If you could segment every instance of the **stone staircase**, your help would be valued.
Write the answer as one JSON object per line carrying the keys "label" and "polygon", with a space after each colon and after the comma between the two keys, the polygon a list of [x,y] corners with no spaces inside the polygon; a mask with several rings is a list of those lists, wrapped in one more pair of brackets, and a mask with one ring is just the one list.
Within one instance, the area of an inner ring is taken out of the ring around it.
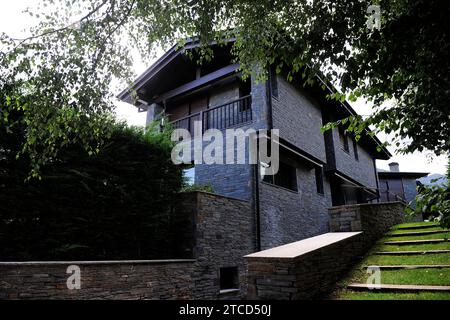
{"label": "stone staircase", "polygon": [[[396,229],[396,233],[387,233],[386,236],[395,239],[382,242],[384,248],[390,248],[393,250],[373,252],[376,255],[399,256],[411,256],[434,255],[446,254],[450,253],[450,249],[442,249],[442,246],[436,250],[431,247],[448,242],[449,230],[427,230],[431,228],[436,228],[439,226],[431,223],[427,225],[418,226],[400,227]],[[407,284],[395,284],[383,283],[383,279],[381,284],[349,283],[346,290],[360,291],[408,293],[427,292],[450,292],[450,275],[447,279],[443,279],[443,285]],[[362,266],[361,269],[374,268],[379,268],[382,277],[382,271],[409,270],[417,269],[421,272],[426,272],[433,269],[450,269],[450,260],[449,263],[441,264],[401,264],[393,265],[367,266]],[[413,247],[417,245],[428,245],[426,250],[397,250],[405,246]],[[439,235],[443,234],[443,238],[431,239],[413,239],[417,237]],[[394,241],[398,237],[407,237],[411,239],[406,240]]]}

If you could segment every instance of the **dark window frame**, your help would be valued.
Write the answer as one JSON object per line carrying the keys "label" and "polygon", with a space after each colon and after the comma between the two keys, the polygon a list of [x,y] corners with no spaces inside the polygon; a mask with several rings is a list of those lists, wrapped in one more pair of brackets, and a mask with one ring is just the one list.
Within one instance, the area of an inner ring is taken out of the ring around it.
{"label": "dark window frame", "polygon": [[323,172],[323,168],[321,167],[316,167],[315,170],[316,189],[316,190],[319,195],[324,195],[324,189]]}
{"label": "dark window frame", "polygon": [[271,67],[270,70],[270,76],[269,74],[270,82],[271,94],[273,98],[278,98],[279,94],[278,93],[278,84],[277,75],[276,71],[274,67]]}
{"label": "dark window frame", "polygon": [[340,127],[338,130],[339,132],[339,137],[341,149],[348,153],[349,153],[349,147],[348,136],[344,129]]}
{"label": "dark window frame", "polygon": [[234,266],[230,267],[221,267],[219,270],[219,287],[220,291],[224,290],[228,290],[239,289],[239,270],[237,266]]}
{"label": "dark window frame", "polygon": [[354,137],[353,142],[353,146],[354,156],[355,160],[359,161],[358,145],[356,140]]}
{"label": "dark window frame", "polygon": [[279,168],[278,172],[274,175],[264,175],[262,181],[273,185],[279,187],[295,192],[298,192],[297,171],[296,167],[283,161],[280,161]]}

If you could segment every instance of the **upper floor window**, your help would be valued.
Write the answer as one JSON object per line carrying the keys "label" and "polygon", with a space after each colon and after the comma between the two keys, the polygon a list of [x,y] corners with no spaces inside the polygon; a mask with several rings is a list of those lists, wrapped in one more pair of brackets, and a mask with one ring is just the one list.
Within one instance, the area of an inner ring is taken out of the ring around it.
{"label": "upper floor window", "polygon": [[323,170],[322,167],[316,167],[315,169],[315,173],[316,185],[317,193],[322,194],[324,194],[323,174]]}
{"label": "upper floor window", "polygon": [[359,160],[358,147],[357,142],[354,138],[353,141],[353,148],[355,160],[359,161],[357,160]]}
{"label": "upper floor window", "polygon": [[341,147],[344,151],[349,152],[349,146],[348,137],[344,129],[343,128],[339,128],[339,138]]}
{"label": "upper floor window", "polygon": [[[244,82],[244,80],[240,80],[239,85],[239,97],[242,98],[250,95],[251,93],[251,83],[250,79],[247,78]],[[251,101],[247,99],[244,99],[239,101],[239,111],[241,112],[245,111],[250,110],[251,106]]]}
{"label": "upper floor window", "polygon": [[[279,168],[278,172],[274,175],[263,175],[263,181],[272,184],[288,189],[295,191],[298,191],[297,184],[296,168],[288,164],[280,161]],[[264,170],[264,166],[262,163],[262,170]]]}
{"label": "upper floor window", "polygon": [[239,97],[243,97],[247,96],[251,94],[251,83],[250,79],[247,78],[246,80],[242,80],[242,78],[239,82]]}
{"label": "upper floor window", "polygon": [[277,75],[276,70],[272,67],[271,66],[270,71],[269,77],[270,81],[271,93],[273,97],[278,98],[278,86]]}

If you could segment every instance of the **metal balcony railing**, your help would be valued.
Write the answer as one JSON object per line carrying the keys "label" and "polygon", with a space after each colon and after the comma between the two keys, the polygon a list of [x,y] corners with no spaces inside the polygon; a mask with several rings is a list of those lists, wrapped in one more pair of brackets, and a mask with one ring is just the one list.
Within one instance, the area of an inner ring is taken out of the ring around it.
{"label": "metal balcony railing", "polygon": [[222,105],[207,109],[176,120],[171,123],[174,129],[182,128],[188,130],[192,135],[194,132],[194,121],[201,121],[202,133],[209,129],[224,129],[248,122],[252,120],[251,97],[252,96],[248,95]]}

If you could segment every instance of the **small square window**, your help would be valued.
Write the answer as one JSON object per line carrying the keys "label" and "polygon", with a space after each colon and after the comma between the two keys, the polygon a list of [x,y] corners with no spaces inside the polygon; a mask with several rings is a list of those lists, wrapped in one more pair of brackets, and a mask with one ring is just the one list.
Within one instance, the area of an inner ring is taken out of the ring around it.
{"label": "small square window", "polygon": [[220,268],[220,290],[238,289],[239,287],[238,267],[223,267],[225,268]]}

